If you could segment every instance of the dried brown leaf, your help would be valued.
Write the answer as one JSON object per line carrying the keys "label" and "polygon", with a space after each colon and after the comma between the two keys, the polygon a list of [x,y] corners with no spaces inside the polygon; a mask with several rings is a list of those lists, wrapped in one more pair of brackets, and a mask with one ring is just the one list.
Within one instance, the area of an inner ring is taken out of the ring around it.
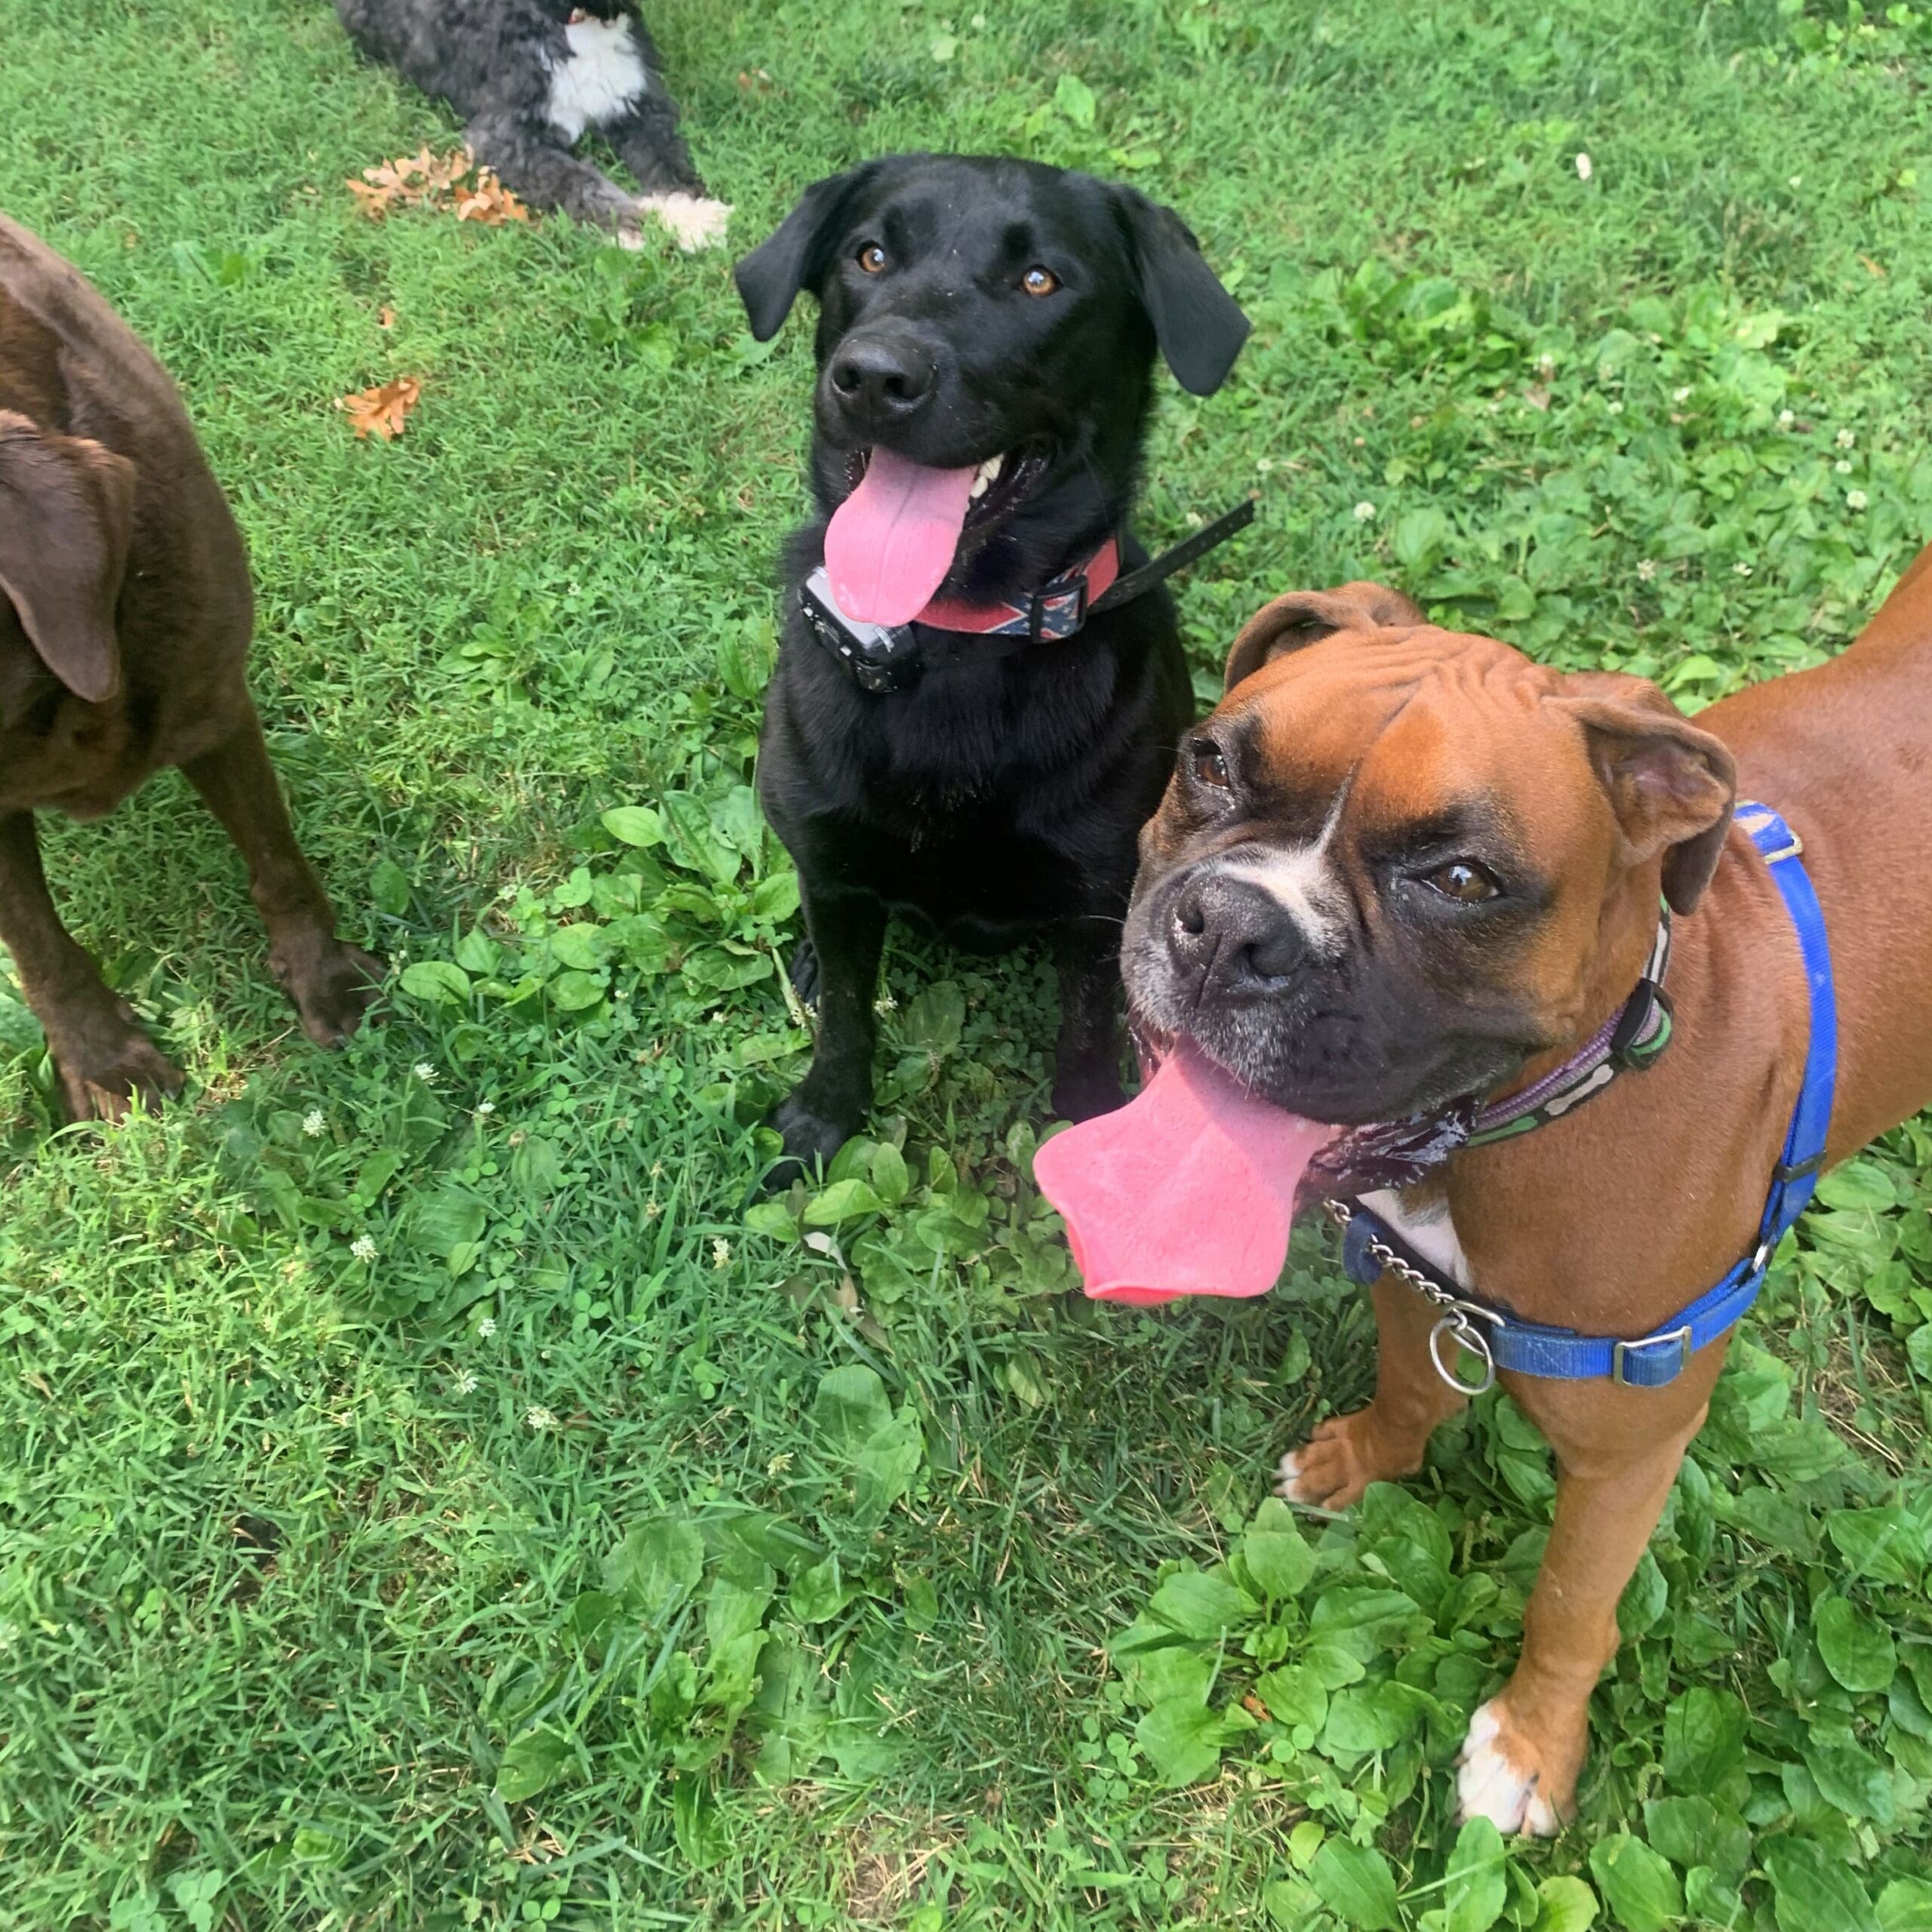
{"label": "dried brown leaf", "polygon": [[419,378],[404,375],[380,386],[337,398],[334,406],[347,414],[354,433],[359,440],[374,434],[386,442],[404,432],[408,416],[420,398],[421,383]]}

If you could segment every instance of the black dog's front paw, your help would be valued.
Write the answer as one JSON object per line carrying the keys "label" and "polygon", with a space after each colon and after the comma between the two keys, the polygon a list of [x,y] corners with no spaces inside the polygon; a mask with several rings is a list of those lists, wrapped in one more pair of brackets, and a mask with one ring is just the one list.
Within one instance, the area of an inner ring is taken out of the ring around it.
{"label": "black dog's front paw", "polygon": [[799,1178],[811,1182],[863,1123],[863,1106],[829,1106],[816,1102],[803,1085],[774,1108],[767,1123],[780,1135],[786,1153],[765,1180],[767,1192],[781,1192]]}

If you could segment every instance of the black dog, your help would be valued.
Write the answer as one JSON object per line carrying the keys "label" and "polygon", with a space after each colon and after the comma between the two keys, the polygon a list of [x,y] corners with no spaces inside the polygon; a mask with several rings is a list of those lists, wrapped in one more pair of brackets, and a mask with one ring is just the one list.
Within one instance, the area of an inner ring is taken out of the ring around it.
{"label": "black dog", "polygon": [[[424,91],[445,98],[466,120],[472,154],[531,205],[614,229],[621,242],[640,243],[643,213],[655,213],[687,250],[722,240],[728,207],[709,199],[678,129],[677,107],[663,85],[651,37],[631,0],[336,0],[337,11],[350,37],[366,55],[392,66]],[[629,194],[571,150],[586,129],[601,131],[646,192],[641,198]]]}
{"label": "black dog", "polygon": [[1171,601],[1160,588],[1080,620],[1117,571],[1145,561],[1124,528],[1136,488],[1156,345],[1186,388],[1206,395],[1224,381],[1248,326],[1178,217],[1134,192],[1080,174],[1014,160],[912,155],[882,159],[814,185],[778,230],[736,269],[755,337],[770,339],[804,288],[820,300],[811,481],[822,512],[789,545],[782,649],[766,704],[758,785],[766,816],[798,864],[809,940],[793,977],[820,1008],[813,1068],[773,1118],[795,1161],[829,1156],[860,1124],[871,1100],[875,979],[888,910],[914,912],[957,944],[996,950],[1041,931],[1056,937],[1063,1004],[1054,1104],[1078,1119],[1121,1101],[1116,957],[1140,826],[1157,805],[1192,703]]}

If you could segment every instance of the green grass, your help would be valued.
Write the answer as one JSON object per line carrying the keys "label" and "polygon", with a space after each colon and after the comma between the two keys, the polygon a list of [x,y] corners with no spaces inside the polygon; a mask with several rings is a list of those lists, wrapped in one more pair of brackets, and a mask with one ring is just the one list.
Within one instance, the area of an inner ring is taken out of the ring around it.
{"label": "green grass", "polygon": [[[1368,1318],[1316,1237],[1266,1305],[1133,1315],[1082,1302],[1027,1180],[1053,1020],[1047,966],[894,951],[881,1117],[824,1194],[744,1214],[761,1152],[749,1125],[802,1059],[771,962],[792,919],[786,869],[745,808],[777,537],[800,509],[807,331],[751,348],[720,256],[622,255],[563,223],[482,232],[441,216],[363,219],[343,178],[453,131],[437,109],[351,56],[323,0],[8,0],[0,69],[0,203],[73,256],[177,371],[251,541],[262,608],[254,679],[300,829],[355,936],[406,968],[387,1023],[333,1058],[306,1047],[268,980],[234,857],[173,776],[97,827],[52,831],[49,860],[72,922],[192,1075],[165,1118],[57,1135],[39,1046],[0,985],[5,1225],[0,1226],[0,1923],[23,1927],[1261,1927],[1389,1923],[1441,1932],[1601,1924],[1924,1927],[1932,1742],[1926,1427],[1932,1308],[1923,1122],[1832,1183],[1751,1324],[1623,1615],[1630,1641],[1598,1694],[1580,1824],[1549,1847],[1457,1844],[1448,1766],[1468,1712],[1508,1666],[1550,1498],[1547,1454],[1500,1400],[1444,1435],[1425,1475],[1291,1549],[1251,1524],[1273,1460],[1315,1416],[1367,1392]],[[1691,703],[1841,645],[1932,524],[1931,29],[1906,8],[1863,29],[1832,5],[1223,0],[657,2],[651,11],[703,162],[746,245],[817,174],[899,146],[1010,149],[1131,177],[1185,211],[1257,325],[1225,393],[1162,400],[1144,525],[1158,540],[1259,487],[1263,521],[1183,587],[1203,688],[1240,617],[1278,589],[1371,574],[1559,662],[1643,669]],[[424,399],[394,447],[355,445],[331,399],[406,372]],[[1275,1721],[1244,1727],[1238,1700],[1266,1672]]]}

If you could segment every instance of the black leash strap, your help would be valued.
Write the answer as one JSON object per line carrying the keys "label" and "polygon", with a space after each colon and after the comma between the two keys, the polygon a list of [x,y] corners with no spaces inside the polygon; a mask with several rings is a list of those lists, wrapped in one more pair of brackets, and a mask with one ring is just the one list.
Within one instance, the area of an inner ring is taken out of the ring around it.
{"label": "black leash strap", "polygon": [[1089,614],[1102,612],[1134,599],[1245,528],[1255,518],[1256,506],[1253,499],[1246,499],[1195,534],[1145,565],[1121,577],[1088,607]]}

